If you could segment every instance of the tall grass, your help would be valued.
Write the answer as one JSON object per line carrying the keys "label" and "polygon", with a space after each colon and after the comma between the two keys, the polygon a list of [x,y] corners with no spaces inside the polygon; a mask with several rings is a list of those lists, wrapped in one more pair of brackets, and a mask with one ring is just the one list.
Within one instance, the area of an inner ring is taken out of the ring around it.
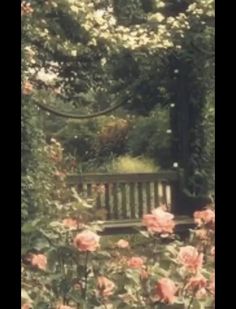
{"label": "tall grass", "polygon": [[109,169],[113,172],[122,173],[131,173],[154,172],[158,171],[158,167],[151,159],[140,157],[134,157],[127,155],[123,156],[121,156],[113,160]]}

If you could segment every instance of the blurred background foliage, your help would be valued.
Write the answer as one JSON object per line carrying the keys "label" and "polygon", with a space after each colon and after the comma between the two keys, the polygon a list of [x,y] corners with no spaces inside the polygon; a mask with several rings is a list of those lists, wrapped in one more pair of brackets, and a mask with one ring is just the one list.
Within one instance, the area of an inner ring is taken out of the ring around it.
{"label": "blurred background foliage", "polygon": [[[22,175],[22,200],[25,216],[29,208],[37,207],[46,203],[50,189],[50,171],[43,149],[53,136],[62,143],[65,154],[76,158],[77,172],[95,171],[109,171],[114,161],[123,162],[120,158],[132,159],[143,158],[143,164],[149,160],[159,169],[171,169],[176,162],[185,172],[187,189],[193,194],[214,191],[214,185],[214,0],[126,0],[98,0],[88,1],[62,0],[54,1],[33,0],[22,3]],[[64,119],[39,110],[33,103],[41,102],[57,109],[81,114],[95,112],[111,106],[120,99],[124,102],[123,107],[105,116],[88,120],[78,120]]]}

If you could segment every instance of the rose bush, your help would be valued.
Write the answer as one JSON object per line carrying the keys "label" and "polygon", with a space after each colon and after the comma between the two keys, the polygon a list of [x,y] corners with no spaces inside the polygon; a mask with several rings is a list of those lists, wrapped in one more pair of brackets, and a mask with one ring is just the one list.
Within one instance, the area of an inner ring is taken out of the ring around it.
{"label": "rose bush", "polygon": [[[118,240],[108,249],[102,241],[104,236],[100,236],[95,223],[87,223],[79,226],[73,218],[68,218],[60,222],[53,221],[49,226],[56,232],[55,236],[49,228],[43,231],[48,239],[49,244],[43,248],[42,253],[32,253],[28,259],[23,265],[23,278],[22,285],[23,289],[22,308],[72,308],[112,308],[181,308],[185,309],[206,308],[214,308],[214,257],[212,253],[214,246],[214,222],[209,226],[209,220],[202,221],[201,226],[197,224],[196,229],[191,231],[191,236],[189,242],[183,242],[174,237],[173,229],[168,244],[162,242],[167,238],[162,238],[159,229],[155,232],[147,227],[148,233],[144,252],[124,238]],[[166,218],[167,222],[174,217],[168,213],[162,214],[162,210],[158,209],[151,214],[161,214],[161,218]],[[207,239],[202,240],[198,235],[198,230],[204,228],[207,232]],[[139,237],[144,238],[143,233]],[[35,294],[38,290],[41,294]]]}
{"label": "rose bush", "polygon": [[143,243],[139,247],[132,239],[124,237],[119,239],[112,237],[109,244],[106,240],[106,236],[101,236],[102,226],[93,208],[96,198],[89,203],[85,199],[80,197],[75,189],[68,188],[65,181],[67,172],[63,157],[63,150],[58,142],[54,138],[47,147],[46,152],[51,160],[51,165],[55,177],[51,196],[50,207],[38,212],[38,217],[24,223],[22,227],[23,240],[22,253],[22,309],[39,308],[61,309],[124,308],[177,308],[181,309],[210,308],[214,307],[215,287],[214,261],[215,253],[214,237],[215,233],[215,214],[212,206],[195,213],[194,218],[197,227],[192,230],[188,241],[180,241],[175,232],[175,224],[174,215],[170,213],[163,207],[156,208],[149,214],[145,214],[142,220],[144,228],[137,237]]}

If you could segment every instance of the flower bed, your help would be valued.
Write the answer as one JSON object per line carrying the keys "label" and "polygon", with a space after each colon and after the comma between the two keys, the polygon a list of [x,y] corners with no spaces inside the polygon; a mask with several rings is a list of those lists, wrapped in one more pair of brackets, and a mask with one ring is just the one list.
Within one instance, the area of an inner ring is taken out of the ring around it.
{"label": "flower bed", "polygon": [[[61,177],[61,170],[57,167],[55,176],[58,182],[55,188],[55,201],[51,204],[51,208],[38,213],[38,217],[24,223],[22,227],[23,240],[22,245],[22,309],[103,309],[136,308],[142,309],[151,308],[195,309],[214,308],[215,283],[214,266],[215,249],[214,245],[215,225],[215,213],[212,205],[194,214],[195,227],[190,233],[190,239],[183,241],[175,234],[175,217],[160,206],[144,216],[142,222],[146,230],[140,230],[140,235],[130,235],[120,238],[116,236],[110,237],[99,235],[103,228],[101,221],[89,202],[82,200],[74,190],[67,189],[64,182],[65,176]],[[56,156],[56,166],[61,159]]]}
{"label": "flower bed", "polygon": [[136,245],[126,239],[120,239],[112,244],[112,237],[109,237],[109,243],[105,245],[96,232],[97,226],[90,225],[82,228],[78,226],[74,220],[65,220],[51,223],[51,243],[53,238],[53,232],[58,234],[58,239],[52,244],[44,245],[41,252],[27,254],[22,265],[22,286],[23,290],[22,297],[23,303],[22,308],[47,308],[57,308],[64,309],[87,308],[157,308],[161,304],[163,308],[212,308],[214,301],[214,211],[210,209],[204,210],[195,214],[196,229],[191,232],[191,238],[188,243],[184,243],[174,237],[174,216],[159,208],[143,218],[147,228],[147,232],[140,234],[140,242],[145,236],[144,247]]}

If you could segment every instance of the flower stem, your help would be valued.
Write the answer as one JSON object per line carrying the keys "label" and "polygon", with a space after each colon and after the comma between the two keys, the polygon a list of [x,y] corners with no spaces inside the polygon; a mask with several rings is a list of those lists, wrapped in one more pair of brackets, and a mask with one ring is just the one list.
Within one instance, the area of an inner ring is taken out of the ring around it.
{"label": "flower stem", "polygon": [[[79,262],[79,255],[77,255],[74,259],[74,260],[76,264],[77,272],[77,279],[79,283],[80,277],[80,272],[79,265],[80,267]],[[77,303],[77,309],[80,309],[81,308],[80,303]]]}
{"label": "flower stem", "polygon": [[88,259],[89,253],[87,250],[85,257],[85,279],[84,277],[85,281],[85,282],[83,294],[83,299],[86,300],[87,285],[88,273],[87,269],[88,263]]}
{"label": "flower stem", "polygon": [[187,308],[187,309],[191,309],[192,304],[194,299],[194,296],[191,297],[188,307]]}
{"label": "flower stem", "polygon": [[101,302],[105,309],[107,309],[107,305],[106,305],[105,301],[103,301]]}

